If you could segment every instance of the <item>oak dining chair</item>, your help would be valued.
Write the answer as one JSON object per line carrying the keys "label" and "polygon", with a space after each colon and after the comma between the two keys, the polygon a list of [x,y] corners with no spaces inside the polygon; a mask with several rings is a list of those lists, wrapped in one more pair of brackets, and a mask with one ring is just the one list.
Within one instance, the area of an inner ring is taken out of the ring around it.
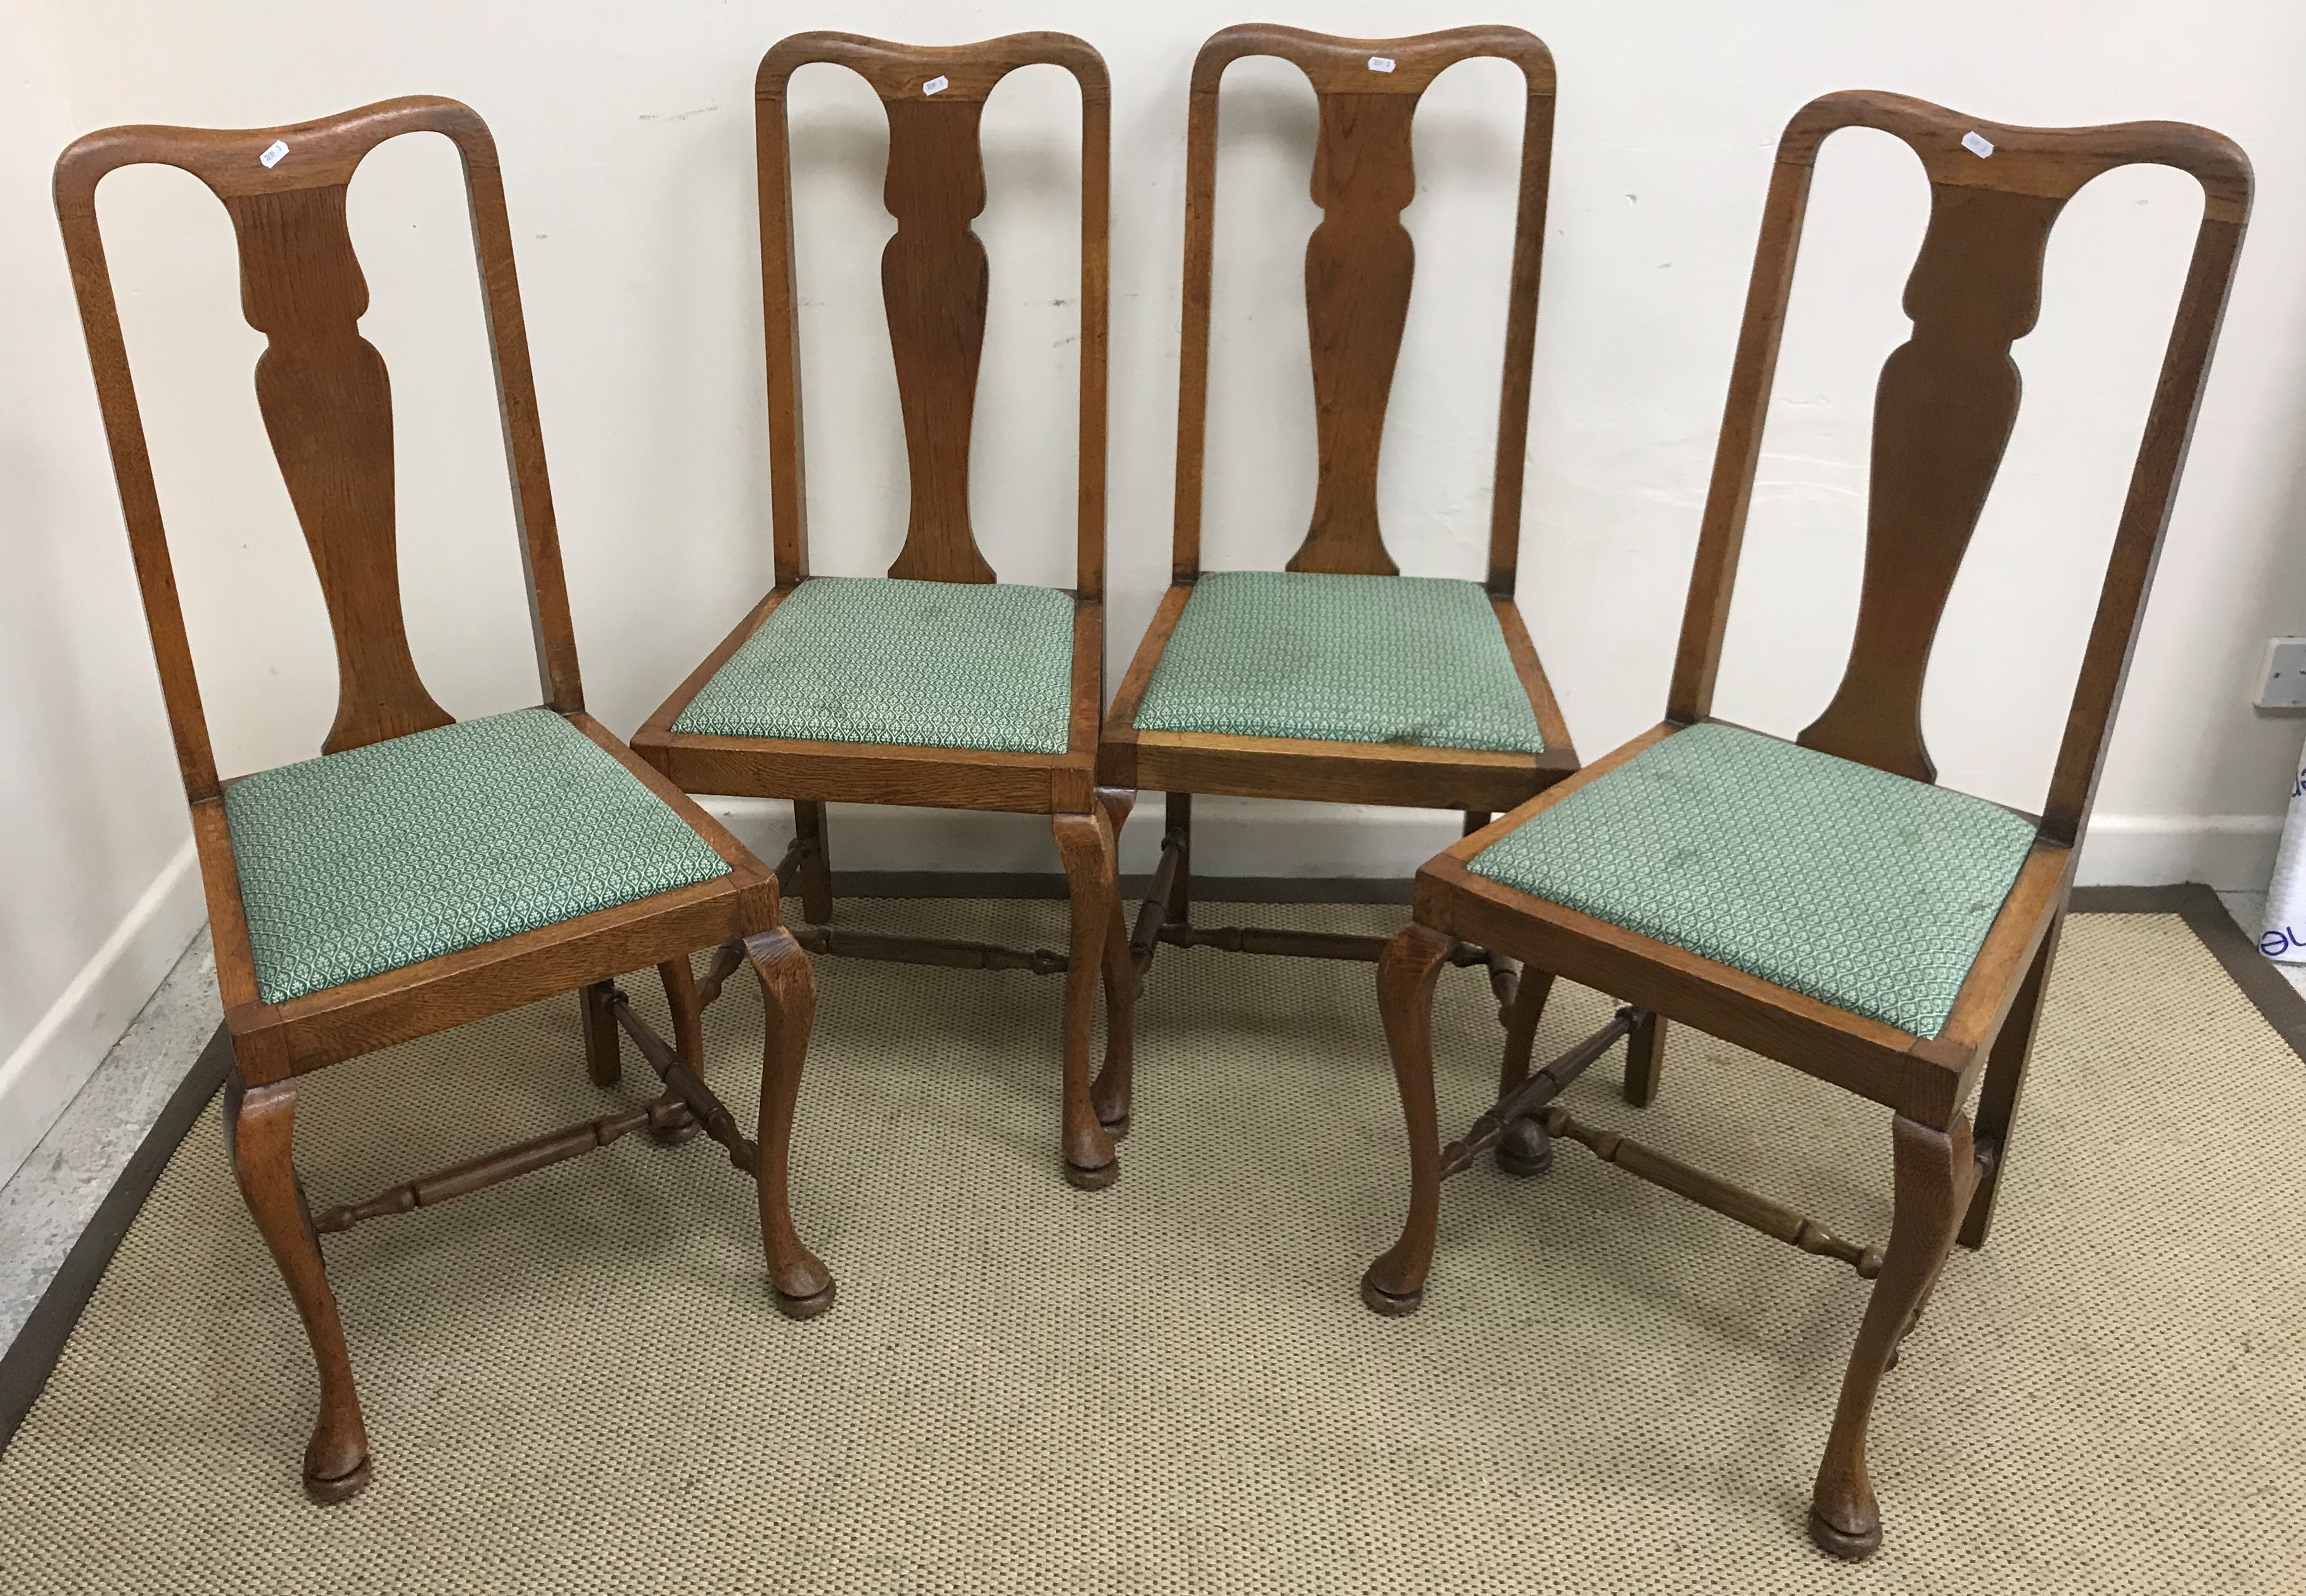
{"label": "oak dining chair", "polygon": [[[1205,42],[1192,67],[1187,139],[1184,289],[1172,579],[1109,711],[1099,754],[1099,782],[1123,818],[1141,788],[1166,794],[1160,858],[1131,940],[1132,968],[1142,977],[1162,945],[1374,961],[1382,938],[1192,924],[1191,800],[1210,794],[1460,810],[1469,831],[1575,772],[1578,760],[1514,598],[1555,90],[1554,65],[1543,42],[1518,27],[1474,26],[1398,39],[1346,39],[1268,23],[1227,27]],[[1402,576],[1388,548],[1377,505],[1380,443],[1411,299],[1415,250],[1400,218],[1415,195],[1411,133],[1422,95],[1451,65],[1486,56],[1519,68],[1524,96],[1485,576],[1481,582]],[[1319,474],[1308,533],[1283,571],[1203,571],[1202,536],[1220,82],[1232,62],[1257,55],[1282,58],[1306,74],[1320,105],[1311,193],[1324,215],[1305,245],[1304,280]],[[1546,989],[1477,945],[1453,949],[1456,963],[1486,966],[1507,1031],[1506,1075],[1525,1063]],[[1099,1112],[1126,1123],[1130,1078],[1100,1081]]]}
{"label": "oak dining chair", "polygon": [[[808,926],[795,928],[803,947],[825,955],[1065,975],[1061,1141],[1064,1178],[1085,1191],[1109,1186],[1119,1172],[1112,1135],[1091,1105],[1090,1055],[1097,980],[1105,973],[1108,1011],[1107,1079],[1126,1080],[1131,996],[1115,868],[1114,822],[1093,789],[1102,686],[1110,98],[1103,58],[1078,38],[1037,31],[956,47],[913,47],[832,32],[807,32],[781,40],[760,62],[756,86],[774,585],[636,734],[632,746],[687,792],[790,799],[797,833],[776,873],[799,889]],[[1081,102],[1080,256],[1075,582],[1071,590],[998,582],[972,528],[969,465],[990,285],[987,253],[970,224],[987,201],[978,124],[989,94],[1014,70],[1051,64],[1072,74]],[[910,470],[910,514],[902,547],[884,578],[812,576],[809,573],[786,88],[795,70],[824,62],[861,75],[881,98],[890,132],[884,202],[898,224],[881,257],[881,281]],[[1048,815],[1068,883],[1072,923],[1067,953],[834,928],[827,803],[914,806]],[[708,1003],[739,960],[733,943],[709,971],[700,991]]]}
{"label": "oak dining chair", "polygon": [[[1663,722],[1434,858],[1417,875],[1413,922],[1388,944],[1378,972],[1384,1025],[1408,1126],[1412,1199],[1400,1240],[1366,1271],[1362,1294],[1378,1313],[1407,1314],[1421,1304],[1435,1246],[1440,1183],[1514,1132],[1544,1162],[1565,1137],[1623,1169],[1874,1281],[1814,1487],[1808,1529],[1818,1547],[1842,1558],[1870,1555],[1883,1533],[1866,1453],[1875,1396],[1955,1245],[1986,1242],[2080,848],[2244,232],[2252,178],[2242,151],[2216,132],[2169,122],[2052,130],[1988,124],[1896,94],[1850,92],[1823,96],[1795,115],[1778,148]],[[2205,207],[2105,573],[2068,568],[2097,595],[2043,813],[2025,814],[1938,786],[1922,727],[1923,687],[1942,613],[2003,457],[2020,401],[2011,346],[2036,324],[2047,243],[2065,202],[2098,175],[2135,162],[2173,166],[2199,180]],[[1827,136],[1849,126],[1882,130],[1911,147],[1929,181],[1930,218],[1902,302],[1912,332],[1884,363],[1875,394],[1862,587],[1847,670],[1824,712],[1789,742],[1712,718],[1712,704],[1815,156]],[[1894,1211],[1885,1247],[1855,1242],[1792,1209],[1575,1116],[1553,1099],[1621,1037],[1658,1054],[1668,1015],[1890,1109]],[[1507,1092],[1457,1141],[1439,1143],[1429,1011],[1437,970],[1457,938],[1473,938],[1627,1003],[1605,1028]]]}
{"label": "oak dining chair", "polygon": [[[585,713],[496,149],[483,119],[455,100],[414,96],[295,125],[239,132],[127,125],[83,137],[59,158],[54,191],[201,862],[232,1063],[224,1097],[224,1127],[238,1184],[301,1315],[319,1370],[320,1413],[303,1463],[305,1492],[322,1503],[346,1500],[370,1481],[370,1444],[319,1236],[454,1198],[645,1131],[672,1143],[705,1130],[756,1179],[774,1302],[798,1318],[831,1306],[834,1283],[796,1234],[787,1209],[786,1151],[815,1000],[808,960],[780,924],[778,883],[748,850]],[[114,169],[148,162],[187,170],[221,200],[235,231],[245,320],[269,340],[254,369],[257,403],[318,575],[335,642],[340,696],[320,757],[225,781],[218,774],[96,209],[98,183]],[[461,155],[528,589],[542,704],[458,722],[435,702],[418,676],[405,627],[397,549],[392,398],[384,360],[359,332],[369,294],[347,226],[347,188],[367,152],[388,139],[423,132],[445,136]],[[581,992],[585,1056],[595,1080],[615,1080],[621,1028],[664,1080],[662,1096],[358,1200],[312,1210],[292,1158],[299,1076],[330,1064],[557,994]],[[733,939],[760,976],[767,1011],[759,1140],[746,1138],[702,1078],[701,1027],[688,957]],[[677,1035],[669,1046],[636,1013],[614,978],[654,965],[662,973]]]}

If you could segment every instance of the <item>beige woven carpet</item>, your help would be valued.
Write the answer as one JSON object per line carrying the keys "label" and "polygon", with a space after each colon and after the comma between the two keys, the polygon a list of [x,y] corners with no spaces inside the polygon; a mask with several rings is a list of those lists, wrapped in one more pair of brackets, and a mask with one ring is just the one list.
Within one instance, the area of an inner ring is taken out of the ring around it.
{"label": "beige woven carpet", "polygon": [[[519,1183],[333,1240],[329,1249],[375,1446],[375,1484],[348,1506],[309,1507],[296,1485],[313,1379],[291,1307],[232,1188],[212,1112],[184,1142],[97,1293],[44,1396],[0,1464],[0,1586],[11,1591],[352,1592],[2294,1592],[2306,1587],[2306,1071],[2174,916],[2073,920],[1991,1250],[1959,1254],[1880,1403],[1873,1447],[1887,1545],[1863,1570],[1827,1562],[1803,1539],[1802,1511],[1864,1291],[1849,1270],[1766,1241],[1565,1148],[1549,1178],[1515,1183],[1484,1166],[1448,1187],[1440,1259],[1421,1317],[1388,1322],[1360,1308],[1355,1279],[1396,1229],[1404,1187],[1398,1119],[1366,967],[1166,951],[1143,1007],[1138,1124],[1115,1190],[1077,1194],[1057,1178],[1055,980],[824,960],[795,1186],[800,1224],[842,1284],[830,1318],[788,1325],[767,1306],[748,1186],[706,1142],[668,1153],[637,1139]],[[600,1110],[567,999],[326,1072],[305,1093],[300,1159],[317,1204]],[[1787,1196],[1850,1235],[1887,1234],[1887,1115],[1684,1030],[1652,1111],[1619,1105],[1613,1059],[1575,1089],[1576,1111]],[[1483,1105],[1499,1035],[1475,974],[1448,972],[1438,1004],[1445,1119],[1459,1126]],[[844,922],[1063,946],[1061,904],[873,901],[845,906]],[[757,995],[735,985],[710,1019],[712,1070],[749,1121],[759,1068]],[[1383,931],[1398,909],[1260,909],[1268,922]],[[1543,1046],[1599,1021],[1602,999],[1572,991],[1548,1018]]]}

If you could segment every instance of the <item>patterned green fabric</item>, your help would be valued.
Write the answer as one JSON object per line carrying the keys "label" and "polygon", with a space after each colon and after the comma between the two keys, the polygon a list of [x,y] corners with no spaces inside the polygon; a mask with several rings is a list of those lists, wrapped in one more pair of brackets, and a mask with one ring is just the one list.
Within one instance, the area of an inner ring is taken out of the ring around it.
{"label": "patterned green fabric", "polygon": [[1481,875],[1919,1036],[1937,1035],[2037,834],[2032,824],[1991,803],[1738,729],[1704,724],[1671,735],[1533,818],[1472,859]]}
{"label": "patterned green fabric", "polygon": [[1069,742],[1074,601],[1062,591],[1023,585],[814,576],[780,604],[674,721],[675,733],[1042,753],[1063,753]]}
{"label": "patterned green fabric", "polygon": [[253,774],[229,786],[224,798],[262,1001],[276,1003],[729,874],[730,866],[641,781],[557,713],[535,708],[459,723]]}
{"label": "patterned green fabric", "polygon": [[1485,590],[1471,582],[1414,577],[1265,572],[1205,573],[1196,583],[1135,716],[1138,730],[1538,753],[1543,738]]}

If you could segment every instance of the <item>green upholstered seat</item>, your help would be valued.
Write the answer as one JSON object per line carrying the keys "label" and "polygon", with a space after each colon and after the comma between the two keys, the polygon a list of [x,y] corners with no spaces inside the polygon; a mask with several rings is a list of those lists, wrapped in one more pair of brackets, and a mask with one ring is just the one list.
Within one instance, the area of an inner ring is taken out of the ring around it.
{"label": "green upholstered seat", "polygon": [[1475,583],[1430,578],[1274,572],[1206,573],[1198,579],[1148,687],[1134,721],[1138,730],[1538,753],[1543,739],[1485,589]]}
{"label": "green upholstered seat", "polygon": [[817,577],[808,579],[778,606],[673,722],[675,733],[1056,754],[1069,747],[1074,600],[1063,591],[1026,585]]}
{"label": "green upholstered seat", "polygon": [[277,1003],[729,874],[730,865],[640,781],[559,713],[537,708],[465,721],[257,773],[227,787],[224,799],[262,1002]]}
{"label": "green upholstered seat", "polygon": [[1986,801],[1732,727],[1703,724],[1671,735],[1533,817],[1471,860],[1476,874],[1918,1036],[1936,1036],[2037,835],[2032,823]]}

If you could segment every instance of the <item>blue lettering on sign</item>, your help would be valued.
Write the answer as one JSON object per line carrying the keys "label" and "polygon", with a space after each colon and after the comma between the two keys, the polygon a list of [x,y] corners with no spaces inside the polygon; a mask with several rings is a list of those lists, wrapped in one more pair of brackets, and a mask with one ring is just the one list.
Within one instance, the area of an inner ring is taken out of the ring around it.
{"label": "blue lettering on sign", "polygon": [[2278,959],[2300,945],[2300,939],[2291,928],[2285,926],[2278,928],[2269,927],[2262,933],[2259,940],[2259,948],[2262,954],[2269,959]]}

